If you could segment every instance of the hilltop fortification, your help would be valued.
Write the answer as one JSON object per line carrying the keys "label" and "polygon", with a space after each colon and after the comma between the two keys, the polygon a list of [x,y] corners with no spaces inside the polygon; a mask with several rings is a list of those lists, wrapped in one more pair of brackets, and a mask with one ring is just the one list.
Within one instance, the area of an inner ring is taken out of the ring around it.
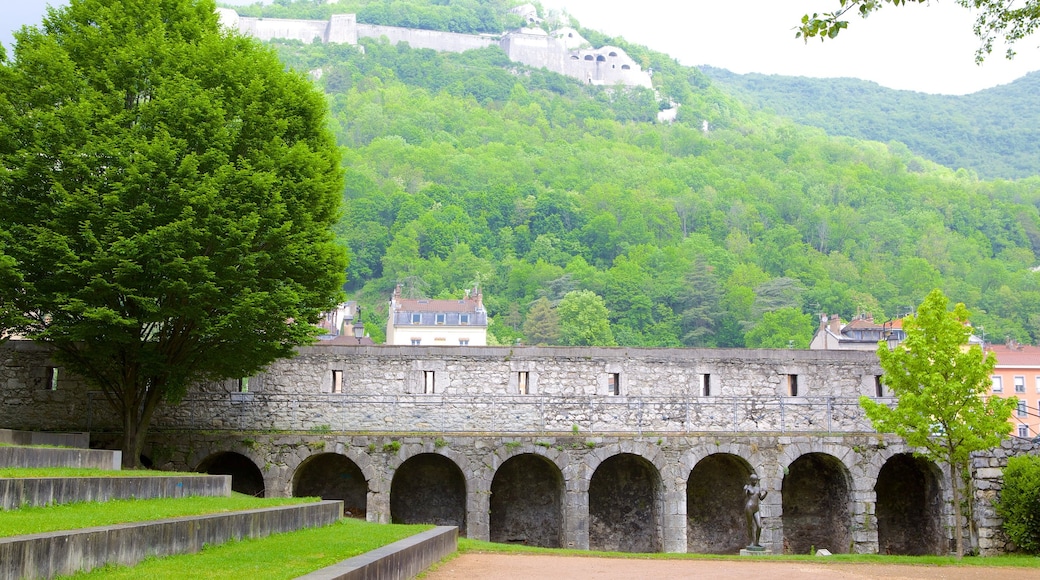
{"label": "hilltop fortification", "polygon": [[593,48],[574,28],[564,27],[548,33],[540,28],[523,28],[500,35],[475,35],[387,26],[359,24],[354,14],[333,15],[329,21],[241,17],[232,9],[219,8],[218,12],[224,25],[261,40],[290,39],[308,43],[312,42],[357,44],[360,38],[386,38],[392,43],[407,42],[412,48],[424,48],[448,52],[461,52],[498,45],[512,61],[536,68],[543,68],[574,78],[591,85],[620,85],[652,88],[650,72],[644,70],[620,48],[612,46]]}

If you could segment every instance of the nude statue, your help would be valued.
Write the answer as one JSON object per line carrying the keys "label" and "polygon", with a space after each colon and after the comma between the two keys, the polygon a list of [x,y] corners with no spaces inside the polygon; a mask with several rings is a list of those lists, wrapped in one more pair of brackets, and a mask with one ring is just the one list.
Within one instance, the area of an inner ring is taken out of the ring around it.
{"label": "nude statue", "polygon": [[759,475],[752,473],[750,476],[750,482],[743,487],[746,498],[745,507],[745,513],[747,522],[749,539],[749,549],[761,549],[760,541],[761,529],[761,519],[759,511],[761,500],[766,497],[767,491],[761,489],[759,485]]}

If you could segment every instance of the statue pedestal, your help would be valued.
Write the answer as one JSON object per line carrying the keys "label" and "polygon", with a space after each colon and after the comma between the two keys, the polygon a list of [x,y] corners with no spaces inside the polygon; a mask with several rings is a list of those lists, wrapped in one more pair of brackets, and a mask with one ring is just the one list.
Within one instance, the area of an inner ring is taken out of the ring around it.
{"label": "statue pedestal", "polygon": [[740,556],[767,556],[772,555],[772,551],[768,549],[764,548],[746,548],[740,550]]}

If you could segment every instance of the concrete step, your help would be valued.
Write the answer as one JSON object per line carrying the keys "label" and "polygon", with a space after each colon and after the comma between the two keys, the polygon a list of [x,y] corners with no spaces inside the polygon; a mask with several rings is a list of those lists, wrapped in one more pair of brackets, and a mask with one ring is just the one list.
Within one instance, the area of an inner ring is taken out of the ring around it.
{"label": "concrete step", "polygon": [[69,575],[81,570],[86,571],[108,564],[133,565],[148,557],[199,552],[204,545],[218,545],[230,540],[259,537],[310,527],[330,525],[342,517],[343,501],[323,501],[315,503],[234,512],[21,536],[0,539],[0,580],[52,578],[61,575]]}
{"label": "concrete step", "polygon": [[86,467],[111,470],[119,470],[121,466],[121,451],[105,450],[79,449],[35,447],[0,446],[0,467]]}
{"label": "concrete step", "polygon": [[30,506],[40,506],[90,501],[101,502],[117,499],[132,499],[177,498],[191,496],[229,496],[231,491],[231,475],[169,476],[135,476],[130,474],[111,477],[23,478],[0,478],[0,510],[9,510]]}
{"label": "concrete step", "polygon": [[21,445],[48,445],[75,448],[89,448],[89,432],[69,433],[24,431],[5,429],[0,429],[0,444]]}
{"label": "concrete step", "polygon": [[440,526],[435,528],[330,566],[300,577],[296,580],[360,580],[367,579],[390,580],[407,580],[417,576],[431,566],[457,550],[458,528],[454,526]]}

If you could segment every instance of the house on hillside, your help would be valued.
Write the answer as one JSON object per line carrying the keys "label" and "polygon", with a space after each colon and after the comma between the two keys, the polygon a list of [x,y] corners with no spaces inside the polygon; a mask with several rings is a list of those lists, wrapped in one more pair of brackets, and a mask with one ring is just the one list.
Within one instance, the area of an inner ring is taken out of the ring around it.
{"label": "house on hillside", "polygon": [[1007,343],[1000,345],[986,345],[984,350],[996,354],[997,362],[993,373],[990,395],[1002,397],[1018,397],[1018,407],[1012,414],[1010,420],[1014,426],[1012,435],[1024,438],[1032,438],[1040,436],[1040,347],[1019,344],[1010,339]]}
{"label": "house on hillside", "polygon": [[340,304],[334,309],[323,313],[317,325],[325,331],[317,338],[324,344],[374,345],[373,340],[364,334],[364,329],[360,319],[360,307],[356,301],[349,301]]}
{"label": "house on hillside", "polygon": [[402,297],[400,285],[396,287],[390,304],[386,335],[386,345],[457,346],[487,346],[487,313],[482,302],[482,294],[479,289],[467,290],[465,296],[459,300],[412,299]]}
{"label": "house on hillside", "polygon": [[902,320],[898,319],[882,323],[876,323],[870,313],[857,315],[850,323],[842,325],[838,315],[821,315],[821,322],[819,327],[810,343],[810,350],[865,350],[872,351],[876,350],[879,341],[887,341],[891,345],[897,344],[905,339],[905,332],[902,328]]}

